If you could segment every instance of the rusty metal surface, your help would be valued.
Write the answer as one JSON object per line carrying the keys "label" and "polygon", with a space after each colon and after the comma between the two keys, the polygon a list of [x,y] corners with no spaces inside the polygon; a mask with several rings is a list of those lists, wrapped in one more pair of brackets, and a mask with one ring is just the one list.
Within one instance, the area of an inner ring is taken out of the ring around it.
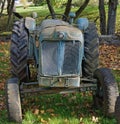
{"label": "rusty metal surface", "polygon": [[22,94],[27,93],[31,93],[35,94],[33,93],[47,94],[53,94],[58,93],[62,94],[76,92],[81,92],[92,91],[96,91],[97,85],[97,84],[88,83],[86,84],[81,84],[81,86],[79,87],[75,87],[69,88],[71,87],[67,88],[69,87],[42,87],[30,88],[26,88],[28,87],[20,89],[20,91]]}
{"label": "rusty metal surface", "polygon": [[80,77],[76,77],[72,78],[74,77],[67,78],[69,77],[63,78],[57,78],[53,77],[55,78],[40,77],[39,80],[39,86],[42,87],[70,87],[68,88],[72,87],[70,88],[75,87],[80,87]]}
{"label": "rusty metal surface", "polygon": [[81,41],[79,40],[83,41],[83,35],[81,31],[81,30],[76,27],[69,24],[63,21],[57,20],[46,20],[41,24],[41,28],[40,35],[42,37],[42,41],[43,39],[46,40],[44,39],[55,40],[60,38],[56,38],[55,35],[57,32],[61,32],[65,34],[65,37],[62,39],[67,40],[77,40]]}
{"label": "rusty metal surface", "polygon": [[43,21],[41,25],[41,30],[43,30],[43,29],[57,26],[66,26],[70,24],[66,22],[61,20],[53,19],[47,19]]}

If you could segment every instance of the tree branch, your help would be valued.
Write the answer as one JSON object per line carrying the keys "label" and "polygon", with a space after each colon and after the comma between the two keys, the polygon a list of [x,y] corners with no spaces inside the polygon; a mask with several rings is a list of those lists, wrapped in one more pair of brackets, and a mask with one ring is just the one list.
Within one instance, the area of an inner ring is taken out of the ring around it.
{"label": "tree branch", "polygon": [[50,0],[46,0],[48,7],[53,19],[56,17],[55,14],[55,12],[52,6],[51,5]]}
{"label": "tree branch", "polygon": [[[71,6],[72,0],[68,0],[64,14],[67,18],[69,14],[69,13],[71,9]],[[66,21],[64,17],[62,17],[64,18],[62,19]]]}
{"label": "tree branch", "polygon": [[84,2],[76,12],[76,16],[75,19],[78,18],[78,17],[81,13],[86,7],[88,4],[90,0],[85,0]]}
{"label": "tree branch", "polygon": [[9,24],[11,20],[12,12],[13,14],[13,9],[15,1],[14,0],[10,0],[8,4],[9,5],[11,5],[7,7],[8,9],[8,19],[7,23],[8,27],[7,28],[9,27]]}

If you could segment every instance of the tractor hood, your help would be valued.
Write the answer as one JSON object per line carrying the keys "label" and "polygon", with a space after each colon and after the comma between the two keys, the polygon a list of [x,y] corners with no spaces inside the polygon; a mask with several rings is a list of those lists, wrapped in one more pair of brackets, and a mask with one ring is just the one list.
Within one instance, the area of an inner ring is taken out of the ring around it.
{"label": "tractor hood", "polygon": [[41,24],[40,29],[40,41],[47,40],[53,40],[51,41],[58,40],[76,40],[84,42],[83,41],[83,35],[81,31],[81,30],[74,26],[68,23],[61,20],[49,19],[44,20]]}

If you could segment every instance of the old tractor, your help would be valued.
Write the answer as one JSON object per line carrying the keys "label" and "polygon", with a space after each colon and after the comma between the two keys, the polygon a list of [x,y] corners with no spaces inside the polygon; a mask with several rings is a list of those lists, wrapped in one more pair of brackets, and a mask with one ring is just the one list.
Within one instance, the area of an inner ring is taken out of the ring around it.
{"label": "old tractor", "polygon": [[[39,92],[39,94],[60,93],[82,92],[85,91],[93,91],[93,97],[94,105],[100,108],[103,108],[104,114],[108,116],[112,116],[114,114],[114,110],[116,99],[118,95],[118,88],[110,69],[104,68],[99,68],[99,42],[98,38],[97,29],[94,23],[90,22],[85,18],[79,18],[74,22],[75,13],[70,13],[68,18],[66,22],[59,18],[61,16],[56,14],[56,18],[54,18],[49,15],[42,21],[40,25],[36,25],[36,19],[31,17],[21,18],[14,23],[12,32],[10,52],[11,70],[12,77],[7,81],[6,86],[7,105],[8,117],[10,121],[21,122],[22,120],[21,98],[22,94],[29,93]],[[37,73],[35,81],[31,81],[31,71],[30,67],[31,63]],[[62,17],[66,18],[63,14]],[[33,86],[37,85],[37,87]]]}

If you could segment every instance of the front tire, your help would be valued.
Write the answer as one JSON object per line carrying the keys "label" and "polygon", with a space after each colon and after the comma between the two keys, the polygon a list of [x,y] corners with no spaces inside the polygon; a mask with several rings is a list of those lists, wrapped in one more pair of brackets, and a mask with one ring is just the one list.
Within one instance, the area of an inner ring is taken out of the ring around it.
{"label": "front tire", "polygon": [[101,69],[97,69],[95,72],[94,76],[97,80],[97,90],[94,96],[93,95],[94,105],[98,108],[102,108],[104,115],[109,116],[107,117],[112,117],[114,115],[115,109],[115,104],[118,94],[118,87],[116,81],[115,83],[115,78],[113,76],[113,74],[112,74],[110,69],[104,68],[99,68]]}
{"label": "front tire", "polygon": [[7,106],[8,116],[9,121],[18,122],[22,122],[22,112],[21,107],[20,94],[19,89],[18,78],[12,78],[8,80],[6,84],[6,102]]}

